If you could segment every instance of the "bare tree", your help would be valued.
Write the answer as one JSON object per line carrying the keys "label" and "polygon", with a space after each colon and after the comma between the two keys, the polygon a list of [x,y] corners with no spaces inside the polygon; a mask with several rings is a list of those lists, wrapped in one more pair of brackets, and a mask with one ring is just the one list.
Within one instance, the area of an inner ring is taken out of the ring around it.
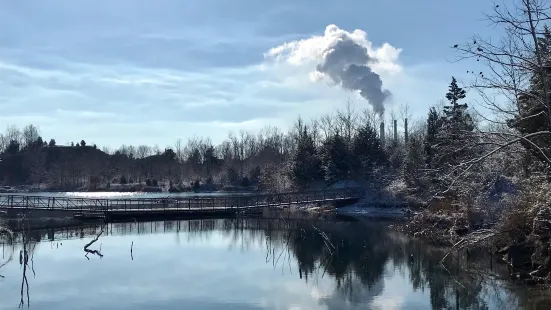
{"label": "bare tree", "polygon": [[355,110],[355,104],[348,99],[346,107],[344,110],[337,110],[336,116],[336,120],[337,126],[339,132],[347,141],[351,141],[353,136],[353,132],[357,129],[359,117]]}
{"label": "bare tree", "polygon": [[183,143],[181,138],[178,138],[175,144],[175,148],[176,156],[177,160],[181,163],[183,163],[185,158],[184,157],[184,148]]}
{"label": "bare tree", "polygon": [[23,146],[28,147],[32,143],[38,140],[39,136],[40,136],[39,131],[39,129],[35,126],[31,124],[24,127],[22,133]]}
{"label": "bare tree", "polygon": [[20,130],[14,125],[11,125],[7,127],[5,137],[9,144],[10,141],[15,141],[21,145],[22,143],[22,135]]}
{"label": "bare tree", "polygon": [[482,99],[478,111],[478,116],[489,123],[513,128],[513,132],[495,132],[487,129],[479,131],[480,142],[485,145],[494,145],[484,156],[463,163],[462,169],[469,168],[498,152],[522,145],[543,162],[551,164],[551,52],[548,43],[541,40],[551,40],[549,33],[543,25],[551,20],[551,2],[543,0],[515,0],[511,7],[495,5],[493,12],[485,16],[491,23],[504,30],[504,35],[498,40],[486,39],[476,35],[467,44],[453,46],[459,51],[458,60],[472,59],[485,64],[486,70],[477,72],[473,70],[467,71],[474,77],[470,88],[477,91]]}
{"label": "bare tree", "polygon": [[10,141],[9,140],[5,135],[1,134],[0,135],[0,153],[4,153],[8,146]]}

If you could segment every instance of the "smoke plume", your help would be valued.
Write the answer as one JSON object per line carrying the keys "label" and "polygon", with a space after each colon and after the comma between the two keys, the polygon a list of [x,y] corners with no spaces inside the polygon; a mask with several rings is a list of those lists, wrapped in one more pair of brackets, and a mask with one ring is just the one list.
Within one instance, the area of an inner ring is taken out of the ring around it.
{"label": "smoke plume", "polygon": [[367,39],[367,34],[360,30],[349,32],[340,29],[334,25],[328,25],[323,36],[315,36],[309,39],[286,43],[269,51],[265,56],[273,57],[277,60],[282,60],[294,65],[301,65],[307,63],[315,63],[315,70],[311,75],[315,80],[326,77],[336,85],[350,91],[356,91],[371,104],[376,113],[383,115],[385,100],[391,96],[391,92],[383,88],[383,82],[380,76],[372,69],[394,71],[399,70],[399,66],[394,63],[401,51],[385,43],[380,49],[373,49],[371,43]]}

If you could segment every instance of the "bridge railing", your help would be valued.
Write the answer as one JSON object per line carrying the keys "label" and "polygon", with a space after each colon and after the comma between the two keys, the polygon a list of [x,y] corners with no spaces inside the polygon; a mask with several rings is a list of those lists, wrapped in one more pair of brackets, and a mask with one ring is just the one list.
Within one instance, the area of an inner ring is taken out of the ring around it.
{"label": "bridge railing", "polygon": [[360,198],[364,196],[364,190],[357,188],[345,188],[343,189],[331,189],[312,191],[249,195],[237,195],[213,197],[173,197],[169,196],[156,198],[130,198],[104,199],[69,197],[55,197],[20,195],[0,195],[0,208],[46,209],[51,210],[66,210],[88,212],[127,211],[135,211],[165,209],[171,210],[190,209],[238,209],[254,207],[282,206],[297,204],[317,203],[347,199]]}

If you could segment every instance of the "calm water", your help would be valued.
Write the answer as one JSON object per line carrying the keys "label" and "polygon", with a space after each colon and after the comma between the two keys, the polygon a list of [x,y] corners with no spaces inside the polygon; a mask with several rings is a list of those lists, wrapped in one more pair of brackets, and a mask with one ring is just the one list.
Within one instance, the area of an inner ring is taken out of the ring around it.
{"label": "calm water", "polygon": [[[505,284],[500,278],[500,269],[481,257],[458,274],[454,263],[446,270],[438,265],[438,261],[446,252],[393,233],[378,223],[329,220],[246,220],[228,219],[115,224],[104,226],[102,235],[87,249],[99,251],[103,257],[93,253],[86,254],[83,249],[101,230],[101,226],[41,230],[17,235],[18,240],[25,238],[30,258],[27,269],[20,264],[19,255],[23,245],[3,246],[2,261],[7,262],[0,270],[0,309],[17,309],[22,297],[26,307],[28,298],[31,309],[286,309],[542,309],[550,309],[543,292],[531,292]],[[317,229],[326,233],[330,242],[324,240]],[[21,287],[24,272],[28,282],[28,296],[26,283]],[[328,250],[334,246],[333,254]]]}
{"label": "calm water", "polygon": [[151,198],[174,197],[215,197],[220,196],[243,195],[249,195],[252,193],[224,192],[198,193],[192,192],[172,193],[166,192],[156,193],[134,192],[33,192],[29,193],[18,193],[13,195],[41,196],[50,197],[63,197],[86,198],[107,198],[111,199],[122,198]]}

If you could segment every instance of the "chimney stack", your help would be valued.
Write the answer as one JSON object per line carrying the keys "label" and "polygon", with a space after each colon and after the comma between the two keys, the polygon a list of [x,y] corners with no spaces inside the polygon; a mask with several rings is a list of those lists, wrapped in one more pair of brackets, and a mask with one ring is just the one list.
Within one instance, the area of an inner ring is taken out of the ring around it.
{"label": "chimney stack", "polygon": [[405,142],[407,145],[408,141],[408,120],[409,119],[405,118],[404,123],[404,132]]}
{"label": "chimney stack", "polygon": [[385,142],[385,135],[384,122],[381,122],[380,125],[380,138],[381,146],[384,146]]}
{"label": "chimney stack", "polygon": [[396,142],[398,141],[397,136],[397,120],[394,120],[394,141]]}

